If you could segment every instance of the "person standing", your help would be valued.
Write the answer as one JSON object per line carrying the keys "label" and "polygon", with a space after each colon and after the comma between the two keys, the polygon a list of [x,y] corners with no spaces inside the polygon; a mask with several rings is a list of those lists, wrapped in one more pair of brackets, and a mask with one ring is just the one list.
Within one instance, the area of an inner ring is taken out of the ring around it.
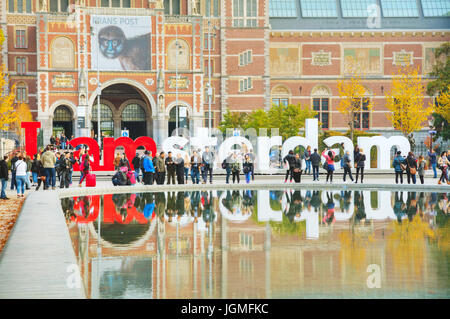
{"label": "person standing", "polygon": [[319,181],[319,167],[321,162],[321,158],[317,151],[317,148],[315,148],[313,153],[310,158],[313,171],[313,181]]}
{"label": "person standing", "polygon": [[200,179],[200,175],[199,168],[201,164],[201,159],[198,154],[194,149],[193,154],[191,157],[191,177],[193,184],[199,184]]}
{"label": "person standing", "polygon": [[213,165],[214,161],[214,153],[210,151],[209,147],[207,145],[202,155],[202,164],[204,169],[203,172],[203,184],[207,183],[208,175],[209,173],[210,180],[210,184],[212,184]]}
{"label": "person standing", "polygon": [[251,175],[253,182],[254,180],[254,176],[255,160],[255,156],[253,152],[253,149],[250,149],[248,155],[252,164],[252,168]]}
{"label": "person standing", "polygon": [[120,153],[116,153],[116,157],[114,159],[114,170],[117,170],[119,168],[120,162],[122,158],[121,159]]}
{"label": "person standing", "polygon": [[16,178],[15,163],[18,159],[20,154],[18,151],[17,153],[15,153],[13,158],[12,158],[10,163],[11,165],[11,173],[12,175],[10,189],[13,190],[14,190],[14,187],[17,187]]}
{"label": "person standing", "polygon": [[184,172],[185,182],[187,185],[188,181],[189,174],[190,162],[190,158],[188,153],[186,152],[183,161],[184,159]]}
{"label": "person standing", "polygon": [[400,183],[403,184],[403,171],[405,166],[406,166],[405,160],[401,155],[401,151],[397,151],[396,156],[393,161],[392,165],[393,165],[395,173],[395,181],[397,185],[400,178]]}
{"label": "person standing", "polygon": [[70,153],[66,151],[63,156],[62,154],[61,156],[60,163],[60,188],[69,188],[70,184],[70,173],[72,169],[72,162],[70,157]]}
{"label": "person standing", "polygon": [[124,152],[121,157],[119,164],[119,168],[124,166],[127,167],[128,170],[131,170],[131,167],[126,155],[126,153]]}
{"label": "person standing", "polygon": [[430,164],[432,167],[434,175],[433,178],[437,178],[437,168],[436,170],[437,164],[437,155],[433,148],[432,150],[428,152],[428,155]]}
{"label": "person standing", "polygon": [[27,166],[27,171],[26,186],[26,190],[30,190],[31,188],[31,183],[30,178],[32,174],[31,170],[32,164],[31,158],[27,155],[25,156],[24,154],[24,161],[26,162]]}
{"label": "person standing", "polygon": [[305,164],[306,164],[305,170],[305,174],[311,174],[311,146],[308,145],[304,153]]}
{"label": "person standing", "polygon": [[244,158],[243,169],[244,175],[245,173],[246,183],[247,183],[251,182],[250,181],[253,168],[253,163],[250,158],[249,154],[246,154]]}
{"label": "person standing", "polygon": [[231,164],[232,175],[233,183],[234,185],[236,179],[238,184],[240,182],[240,178],[239,173],[240,175],[241,164],[239,158],[238,158],[236,153],[234,153],[233,156]]}
{"label": "person standing", "polygon": [[33,187],[37,186],[38,178],[39,169],[37,165],[38,165],[38,154],[35,154],[34,157],[31,168],[32,177],[33,181]]}
{"label": "person standing", "polygon": [[167,173],[167,184],[170,185],[172,180],[172,184],[175,184],[175,177],[176,165],[172,156],[172,153],[169,151],[166,159],[165,162]]}
{"label": "person standing", "polygon": [[140,176],[139,178],[140,172],[140,160],[139,153],[136,152],[136,154],[134,158],[132,160],[132,164],[134,169],[135,179],[136,177],[136,182],[140,183]]}
{"label": "person standing", "polygon": [[9,175],[7,162],[8,156],[5,155],[1,161],[0,162],[0,175],[1,187],[1,192],[0,199],[6,200],[9,199],[6,195],[6,193],[5,191],[7,187],[7,182],[9,178]]}
{"label": "person standing", "polygon": [[426,162],[423,156],[421,154],[418,159],[418,173],[421,184],[424,184],[424,179],[426,167]]}
{"label": "person standing", "polygon": [[177,183],[180,184],[184,184],[184,175],[185,177],[184,166],[185,164],[183,159],[180,153],[179,154],[178,152],[177,157],[174,162],[175,164],[176,169]]}
{"label": "person standing", "polygon": [[295,159],[293,150],[290,150],[288,154],[284,157],[283,162],[288,164],[288,168],[286,172],[285,179],[284,183],[285,182],[286,183],[289,176],[290,180],[290,182],[292,182],[293,176],[293,167],[294,161]]}
{"label": "person standing", "polygon": [[364,153],[362,148],[359,148],[359,150],[357,154],[355,155],[357,156],[355,160],[356,168],[356,174],[355,183],[359,182],[358,181],[358,177],[360,172],[361,174],[361,183],[363,183],[364,174],[364,170],[366,157]]}
{"label": "person standing", "polygon": [[327,184],[329,180],[331,185],[331,182],[332,184],[334,169],[335,171],[334,164],[334,159],[335,155],[334,151],[330,150],[327,149],[329,148],[325,148],[325,149],[322,154],[322,155],[325,159],[327,164],[327,173],[326,182]]}
{"label": "person standing", "polygon": [[46,172],[46,177],[44,189],[49,189],[51,183],[52,189],[55,189],[56,181],[56,173],[55,169],[56,159],[55,153],[52,151],[50,145],[49,147],[48,145],[46,150],[43,154],[41,158],[41,161]]}
{"label": "person standing", "polygon": [[409,152],[407,157],[406,159],[406,163],[407,169],[406,167],[407,181],[409,185],[411,180],[412,180],[413,184],[417,184],[416,183],[417,163],[413,153],[411,152]]}
{"label": "person standing", "polygon": [[157,176],[157,184],[161,184],[160,185],[164,184],[166,172],[165,161],[165,153],[163,152],[161,152],[156,162]]}
{"label": "person standing", "polygon": [[22,156],[23,155],[20,155],[14,165],[15,166],[16,174],[17,188],[16,186],[18,198],[19,197],[24,197],[25,188],[27,175],[27,165]]}
{"label": "person standing", "polygon": [[56,140],[53,134],[50,138],[50,144],[52,145],[56,145]]}
{"label": "person standing", "polygon": [[345,151],[345,155],[343,157],[343,166],[344,170],[343,179],[344,183],[346,180],[346,175],[348,174],[349,177],[352,182],[354,181],[352,176],[351,167],[350,151]]}
{"label": "person standing", "polygon": [[62,150],[65,150],[66,149],[67,139],[64,133],[62,133],[61,136],[60,141]]}
{"label": "person standing", "polygon": [[226,171],[226,184],[229,184],[229,180],[231,175],[231,167],[232,157],[232,153],[230,153],[227,158],[226,158],[222,164],[223,167]]}
{"label": "person standing", "polygon": [[146,150],[144,153],[143,162],[143,179],[144,185],[153,185],[154,179],[155,168],[154,167],[153,162],[150,156],[150,151]]}
{"label": "person standing", "polygon": [[301,182],[302,166],[302,161],[299,154],[297,153],[295,156],[293,164],[293,175],[295,183],[297,183]]}
{"label": "person standing", "polygon": [[90,171],[90,157],[88,153],[86,152],[87,153],[83,155],[82,160],[81,169],[82,173],[81,178],[79,182],[79,187],[81,187],[84,180],[89,173]]}
{"label": "person standing", "polygon": [[441,172],[441,176],[438,182],[438,184],[441,184],[441,182],[445,182],[446,181],[450,186],[450,183],[447,176],[447,172],[449,164],[449,161],[447,157],[447,152],[445,151],[444,150],[441,154],[441,156],[438,161],[438,166],[442,173]]}

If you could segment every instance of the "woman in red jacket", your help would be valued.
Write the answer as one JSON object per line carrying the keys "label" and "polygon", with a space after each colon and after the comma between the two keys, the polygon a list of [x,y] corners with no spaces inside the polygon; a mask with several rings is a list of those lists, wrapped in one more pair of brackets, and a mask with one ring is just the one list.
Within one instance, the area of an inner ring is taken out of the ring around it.
{"label": "woman in red jacket", "polygon": [[325,148],[325,149],[322,154],[322,155],[325,159],[327,164],[327,172],[326,183],[328,183],[329,178],[330,180],[330,184],[332,183],[333,177],[333,173],[335,169],[334,166],[334,160],[335,154],[332,150],[328,150],[328,148]]}

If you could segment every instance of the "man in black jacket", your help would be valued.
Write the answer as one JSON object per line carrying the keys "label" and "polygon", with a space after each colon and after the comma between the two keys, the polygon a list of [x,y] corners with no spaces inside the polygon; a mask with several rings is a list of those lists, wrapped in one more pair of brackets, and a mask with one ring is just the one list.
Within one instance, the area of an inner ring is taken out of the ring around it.
{"label": "man in black jacket", "polygon": [[0,199],[5,199],[3,200],[9,199],[6,195],[5,190],[7,186],[8,176],[8,168],[6,160],[8,159],[8,156],[4,156],[2,160],[0,162],[0,176],[1,184],[2,186]]}
{"label": "man in black jacket", "polygon": [[285,179],[285,184],[287,181],[288,177],[290,177],[290,183],[291,181],[292,183],[295,158],[293,150],[290,150],[283,160],[284,163],[288,163],[288,170],[287,168]]}
{"label": "man in black jacket", "polygon": [[69,188],[70,182],[70,175],[72,168],[72,161],[70,157],[70,153],[66,151],[63,155],[62,154],[59,161],[60,179],[60,188]]}
{"label": "man in black jacket", "polygon": [[313,167],[313,181],[319,181],[319,168],[321,160],[321,158],[319,154],[317,152],[317,148],[316,148],[310,158],[312,167]]}
{"label": "man in black jacket", "polygon": [[14,154],[14,156],[11,160],[11,172],[12,174],[10,190],[14,190],[14,187],[17,187],[16,182],[16,175],[15,164],[18,159],[19,152],[18,152]]}
{"label": "man in black jacket", "polygon": [[139,183],[140,181],[140,176],[139,178],[140,170],[140,164],[141,160],[139,156],[139,153],[136,153],[135,157],[132,159],[132,163],[135,173],[136,182]]}
{"label": "man in black jacket", "polygon": [[172,180],[172,184],[175,184],[175,175],[176,165],[173,158],[172,157],[172,153],[170,152],[168,152],[168,156],[165,161],[165,163],[167,170],[167,175],[168,181],[167,179],[167,184],[171,184],[171,180]]}

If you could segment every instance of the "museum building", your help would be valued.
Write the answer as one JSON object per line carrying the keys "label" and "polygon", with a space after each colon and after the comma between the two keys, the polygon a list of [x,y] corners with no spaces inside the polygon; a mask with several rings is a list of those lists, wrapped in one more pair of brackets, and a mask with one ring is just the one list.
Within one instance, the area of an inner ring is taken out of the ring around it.
{"label": "museum building", "polygon": [[[48,143],[50,136],[64,132],[66,136],[94,136],[98,127],[98,109],[100,105],[100,128],[103,135],[119,137],[125,129],[131,138],[146,135],[154,138],[158,145],[177,128],[217,127],[226,110],[246,112],[262,108],[268,109],[273,104],[305,104],[315,108],[323,130],[347,130],[348,121],[337,109],[339,102],[338,82],[356,72],[362,74],[367,97],[361,99],[362,112],[355,117],[356,128],[389,135],[394,134],[385,105],[385,93],[390,89],[392,78],[405,65],[418,67],[426,82],[435,60],[434,50],[450,39],[449,24],[450,1],[446,0],[143,0],[0,0],[0,24],[6,38],[3,48],[2,57],[16,94],[16,101],[29,104],[34,118],[42,123],[43,143]],[[364,108],[371,100],[375,106],[370,110]],[[422,137],[426,135],[427,127],[422,131]],[[426,97],[426,104],[434,97]]]}

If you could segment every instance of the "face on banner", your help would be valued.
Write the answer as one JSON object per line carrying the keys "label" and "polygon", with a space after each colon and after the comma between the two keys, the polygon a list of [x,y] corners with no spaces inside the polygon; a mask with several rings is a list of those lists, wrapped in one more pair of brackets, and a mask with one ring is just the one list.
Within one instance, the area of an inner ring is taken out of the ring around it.
{"label": "face on banner", "polygon": [[91,25],[93,29],[94,35],[91,39],[92,43],[91,65],[93,70],[97,69],[115,71],[142,70],[151,70],[151,22],[150,17],[138,16],[91,16],[91,17]]}

